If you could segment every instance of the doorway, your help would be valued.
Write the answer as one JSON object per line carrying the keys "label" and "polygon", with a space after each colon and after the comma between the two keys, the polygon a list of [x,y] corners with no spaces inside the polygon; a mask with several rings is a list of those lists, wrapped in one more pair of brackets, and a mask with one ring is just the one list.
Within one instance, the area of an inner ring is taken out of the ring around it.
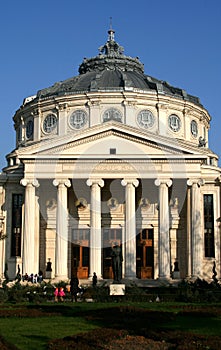
{"label": "doorway", "polygon": [[137,277],[141,279],[151,279],[153,278],[154,270],[154,261],[153,246],[154,248],[153,242],[154,232],[152,228],[150,229],[143,229],[139,231],[136,237],[136,269]]}
{"label": "doorway", "polygon": [[76,276],[80,279],[87,279],[89,275],[89,242],[90,230],[88,229],[76,229],[72,230],[72,236],[71,257],[71,276]]}
{"label": "doorway", "polygon": [[112,258],[111,256],[112,252],[112,248],[117,242],[120,247],[121,247],[122,241],[122,229],[116,229],[104,228],[103,231],[103,278],[106,279],[112,279],[114,278],[112,266]]}

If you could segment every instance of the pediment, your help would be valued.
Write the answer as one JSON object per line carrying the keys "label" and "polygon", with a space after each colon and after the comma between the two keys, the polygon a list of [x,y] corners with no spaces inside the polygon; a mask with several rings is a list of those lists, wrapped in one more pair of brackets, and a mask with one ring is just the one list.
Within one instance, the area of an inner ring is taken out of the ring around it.
{"label": "pediment", "polygon": [[55,137],[51,139],[19,150],[19,155],[21,158],[30,157],[35,157],[52,158],[57,157],[62,158],[95,157],[106,158],[110,156],[114,156],[123,158],[132,157],[140,158],[153,157],[161,157],[185,155],[205,155],[205,151],[201,150],[197,147],[177,140],[178,139],[160,136],[156,134],[144,131],[121,124],[111,122],[85,130],[79,133],[68,134],[64,137]]}

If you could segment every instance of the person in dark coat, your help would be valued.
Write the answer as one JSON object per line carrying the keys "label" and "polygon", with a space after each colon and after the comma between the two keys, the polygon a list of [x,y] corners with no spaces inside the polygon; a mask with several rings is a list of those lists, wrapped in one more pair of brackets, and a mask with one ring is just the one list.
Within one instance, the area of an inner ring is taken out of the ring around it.
{"label": "person in dark coat", "polygon": [[122,264],[123,259],[122,254],[121,248],[117,241],[112,249],[112,255],[111,253],[112,259],[112,265],[114,277],[114,281],[120,282],[119,281],[121,280]]}
{"label": "person in dark coat", "polygon": [[70,290],[72,299],[72,303],[73,301],[77,302],[77,296],[79,289],[79,281],[77,276],[73,276],[71,279],[70,284]]}
{"label": "person in dark coat", "polygon": [[97,283],[97,276],[95,272],[94,271],[92,281],[93,287],[96,287]]}

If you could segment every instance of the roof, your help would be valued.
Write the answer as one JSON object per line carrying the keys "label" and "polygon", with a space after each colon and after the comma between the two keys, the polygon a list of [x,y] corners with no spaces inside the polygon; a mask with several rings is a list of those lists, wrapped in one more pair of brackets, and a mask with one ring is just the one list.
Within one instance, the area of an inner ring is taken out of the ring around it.
{"label": "roof", "polygon": [[110,29],[108,32],[108,39],[106,43],[99,48],[99,53],[97,56],[90,58],[85,58],[79,68],[79,75],[60,82],[57,82],[52,86],[38,91],[37,96],[39,99],[52,96],[83,92],[111,90],[129,90],[137,89],[147,91],[154,91],[159,94],[168,95],[189,101],[195,104],[201,105],[198,97],[187,94],[185,90],[178,88],[172,86],[166,82],[152,77],[144,73],[144,65],[140,62],[138,57],[133,58],[129,56],[124,55],[124,49],[114,40],[114,30]]}

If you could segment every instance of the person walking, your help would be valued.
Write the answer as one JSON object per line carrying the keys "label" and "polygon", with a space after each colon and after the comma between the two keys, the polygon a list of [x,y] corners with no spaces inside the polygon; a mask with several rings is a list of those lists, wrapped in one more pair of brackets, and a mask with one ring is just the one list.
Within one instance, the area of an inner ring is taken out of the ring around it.
{"label": "person walking", "polygon": [[57,302],[58,302],[59,290],[57,287],[54,292],[54,301]]}
{"label": "person walking", "polygon": [[93,287],[96,287],[97,283],[97,276],[95,272],[93,274],[92,283]]}
{"label": "person walking", "polygon": [[59,300],[59,301],[63,302],[64,300],[65,295],[64,288],[60,287],[59,294],[58,292]]}
{"label": "person walking", "polygon": [[72,300],[73,303],[73,301],[77,302],[77,294],[79,290],[79,281],[77,276],[73,276],[71,279],[70,284],[70,288]]}

